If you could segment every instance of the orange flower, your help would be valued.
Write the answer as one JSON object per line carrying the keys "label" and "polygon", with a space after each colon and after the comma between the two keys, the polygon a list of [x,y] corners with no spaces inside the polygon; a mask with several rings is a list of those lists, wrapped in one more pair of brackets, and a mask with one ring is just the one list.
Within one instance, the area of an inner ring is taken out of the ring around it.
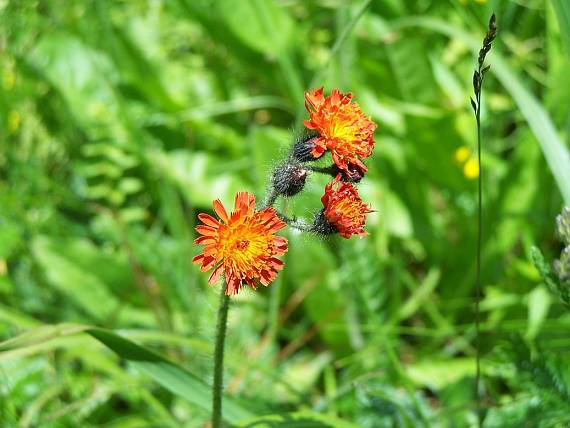
{"label": "orange flower", "polygon": [[255,211],[255,196],[244,192],[237,192],[235,199],[234,211],[229,216],[221,202],[217,199],[213,203],[214,209],[220,220],[204,213],[197,215],[204,224],[196,226],[196,230],[201,235],[193,243],[205,246],[202,253],[193,258],[193,262],[202,264],[200,271],[204,272],[215,266],[214,270],[207,281],[212,285],[225,273],[227,295],[237,294],[241,289],[244,283],[256,288],[256,280],[267,286],[276,278],[278,270],[282,269],[283,262],[277,258],[287,251],[288,244],[286,238],[274,235],[277,231],[285,227],[285,223],[278,218],[273,208],[266,208],[260,211]]}
{"label": "orange flower", "polygon": [[356,234],[362,237],[368,234],[364,230],[366,214],[373,212],[361,199],[356,188],[351,183],[340,181],[341,178],[340,173],[333,181],[325,186],[325,192],[321,199],[324,206],[323,214],[325,218],[342,237],[347,239]]}
{"label": "orange flower", "polygon": [[320,135],[314,140],[312,154],[313,158],[319,158],[326,150],[330,150],[335,164],[349,176],[363,175],[368,169],[361,160],[370,156],[374,146],[374,132],[377,125],[367,117],[356,103],[352,102],[352,93],[343,94],[337,89],[333,89],[328,97],[323,97],[323,87],[305,93],[305,105],[311,120],[304,120],[304,125],[308,128],[316,131]]}

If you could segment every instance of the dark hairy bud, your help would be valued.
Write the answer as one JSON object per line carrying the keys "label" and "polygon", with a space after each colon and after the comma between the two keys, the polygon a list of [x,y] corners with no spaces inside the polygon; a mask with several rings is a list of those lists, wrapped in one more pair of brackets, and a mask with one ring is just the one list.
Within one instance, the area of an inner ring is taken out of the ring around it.
{"label": "dark hairy bud", "polygon": [[315,146],[315,141],[317,137],[315,134],[310,134],[302,137],[294,144],[292,152],[292,157],[296,160],[300,162],[308,162],[316,160],[312,153]]}
{"label": "dark hairy bud", "polygon": [[323,209],[316,214],[314,218],[313,224],[310,229],[311,231],[320,235],[326,236],[338,233],[338,230],[326,219],[325,214]]}
{"label": "dark hairy bud", "polygon": [[308,171],[300,163],[294,162],[287,162],[276,168],[273,174],[272,181],[274,189],[276,195],[281,195],[289,197],[298,194],[303,188],[306,181]]}

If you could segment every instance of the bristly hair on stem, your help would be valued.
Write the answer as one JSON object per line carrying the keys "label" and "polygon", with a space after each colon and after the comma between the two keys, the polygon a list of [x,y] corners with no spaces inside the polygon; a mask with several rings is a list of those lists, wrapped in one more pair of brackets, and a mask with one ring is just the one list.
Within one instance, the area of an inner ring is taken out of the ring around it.
{"label": "bristly hair on stem", "polygon": [[482,416],[480,403],[480,384],[481,380],[480,357],[480,316],[481,282],[481,257],[482,235],[482,179],[481,156],[481,97],[484,78],[490,67],[484,65],[485,59],[492,46],[492,43],[496,36],[497,31],[495,14],[493,13],[489,21],[488,30],[485,36],[478,58],[478,67],[474,70],[473,79],[473,85],[475,100],[471,97],[471,105],[473,109],[477,126],[477,145],[479,176],[478,179],[478,213],[477,211],[478,222],[476,268],[476,285],[475,308],[476,342],[476,366],[475,389],[475,397],[478,426],[481,427],[482,423]]}

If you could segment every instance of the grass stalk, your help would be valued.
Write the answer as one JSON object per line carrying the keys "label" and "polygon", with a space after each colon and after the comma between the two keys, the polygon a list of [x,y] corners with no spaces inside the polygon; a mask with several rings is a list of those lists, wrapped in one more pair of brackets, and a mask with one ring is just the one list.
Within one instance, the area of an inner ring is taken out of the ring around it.
{"label": "grass stalk", "polygon": [[476,336],[475,340],[476,354],[475,397],[477,420],[480,428],[483,420],[482,409],[480,404],[481,388],[481,372],[480,349],[480,302],[482,294],[481,275],[481,255],[483,223],[482,218],[483,209],[482,194],[481,137],[481,99],[484,77],[491,66],[484,66],[486,55],[491,50],[492,42],[496,36],[496,19],[494,13],[489,20],[488,30],[483,41],[483,46],[479,52],[478,61],[478,68],[474,71],[473,82],[475,100],[471,99],[471,104],[475,115],[477,130],[477,158],[479,174],[478,175],[477,232],[476,267],[475,317]]}

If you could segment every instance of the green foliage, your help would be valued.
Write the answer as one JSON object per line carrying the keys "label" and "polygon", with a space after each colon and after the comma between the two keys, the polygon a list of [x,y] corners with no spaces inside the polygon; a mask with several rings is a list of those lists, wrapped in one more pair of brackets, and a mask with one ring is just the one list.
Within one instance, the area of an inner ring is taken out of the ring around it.
{"label": "green foliage", "polygon": [[[203,427],[208,419],[217,292],[193,264],[196,212],[209,211],[215,197],[230,205],[237,190],[247,190],[262,198],[269,175],[303,125],[303,91],[319,85],[347,90],[378,125],[375,153],[367,162],[370,172],[358,190],[376,212],[368,217],[366,238],[320,240],[288,229],[290,248],[278,280],[266,289],[242,292],[230,306],[226,360],[225,419],[238,426],[392,427],[475,426],[473,297],[475,291],[476,181],[467,173],[477,140],[469,100],[477,52],[492,9],[498,17],[498,36],[490,53],[482,103],[484,191],[482,336],[485,426],[566,426],[568,422],[570,297],[549,266],[562,250],[554,238],[554,219],[570,196],[568,54],[567,2],[513,1],[320,1],[204,0],[152,1],[0,1],[0,342],[0,396],[0,425],[56,427]],[[311,176],[304,195],[281,204],[280,211],[309,218],[318,207],[326,178]]]}
{"label": "green foliage", "polygon": [[557,295],[563,303],[570,307],[570,288],[567,283],[562,282],[553,272],[540,250],[535,247],[531,247],[531,256],[534,264],[540,274],[541,278],[553,294]]}

